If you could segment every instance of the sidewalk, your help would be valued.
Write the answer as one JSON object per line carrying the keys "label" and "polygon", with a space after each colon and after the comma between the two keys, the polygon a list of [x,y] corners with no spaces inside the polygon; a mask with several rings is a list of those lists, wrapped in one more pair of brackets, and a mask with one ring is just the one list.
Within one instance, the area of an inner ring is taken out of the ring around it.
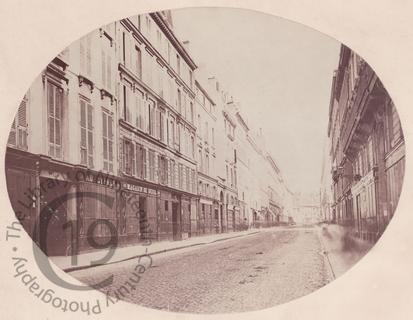
{"label": "sidewalk", "polygon": [[324,252],[331,267],[334,278],[336,278],[342,275],[360,260],[375,244],[351,236],[341,227],[337,225],[323,225],[318,230],[320,239],[324,247],[325,252]]}
{"label": "sidewalk", "polygon": [[[140,244],[124,247],[116,248],[114,253],[108,262],[104,263],[105,265],[119,262],[136,258],[143,255],[153,255],[170,251],[196,246],[209,244],[220,241],[246,236],[260,232],[267,229],[252,229],[247,231],[236,232],[216,234],[194,237],[183,240],[154,242],[149,245]],[[72,256],[61,256],[49,257],[50,260],[58,267],[66,272],[98,266],[102,264],[92,262],[103,258],[110,251],[105,249],[91,252],[83,253],[77,256],[77,265],[71,265]]]}

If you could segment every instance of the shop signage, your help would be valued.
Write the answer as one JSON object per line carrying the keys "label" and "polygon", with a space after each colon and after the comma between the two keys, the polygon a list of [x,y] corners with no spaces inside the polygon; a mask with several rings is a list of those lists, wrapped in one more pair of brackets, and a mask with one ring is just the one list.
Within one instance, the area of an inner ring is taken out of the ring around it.
{"label": "shop signage", "polygon": [[136,192],[143,193],[151,195],[155,195],[155,196],[160,194],[160,192],[154,189],[144,187],[132,184],[127,183],[123,183],[123,188],[127,190]]}

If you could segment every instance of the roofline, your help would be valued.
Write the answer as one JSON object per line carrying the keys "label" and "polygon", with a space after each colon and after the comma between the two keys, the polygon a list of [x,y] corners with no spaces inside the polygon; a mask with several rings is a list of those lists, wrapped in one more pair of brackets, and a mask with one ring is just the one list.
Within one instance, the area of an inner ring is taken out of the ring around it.
{"label": "roofline", "polygon": [[183,45],[178,39],[168,24],[164,19],[161,13],[159,12],[154,12],[150,13],[150,15],[157,24],[172,43],[177,50],[182,56],[183,58],[188,64],[192,70],[192,71],[196,69],[198,67],[187,51]]}
{"label": "roofline", "polygon": [[216,104],[213,99],[212,99],[208,93],[199,82],[198,80],[195,80],[195,86],[197,86],[207,98],[213,105],[217,105]]}

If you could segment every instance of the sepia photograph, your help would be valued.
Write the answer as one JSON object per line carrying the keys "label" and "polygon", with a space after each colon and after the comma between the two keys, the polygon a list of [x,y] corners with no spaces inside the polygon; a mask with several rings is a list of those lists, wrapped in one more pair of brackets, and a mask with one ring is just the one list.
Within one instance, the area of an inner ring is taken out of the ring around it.
{"label": "sepia photograph", "polygon": [[[396,105],[382,82],[367,61],[351,48],[324,34],[301,24],[271,15],[244,9],[207,7],[167,10],[138,14],[98,27],[72,43],[54,57],[33,81],[16,109],[5,152],[5,170],[8,196],[19,223],[32,240],[35,259],[44,276],[60,288],[80,291],[97,290],[105,295],[105,307],[123,301],[147,308],[180,313],[213,314],[247,312],[271,308],[305,296],[329,284],[352,268],[376,245],[392,220],[402,189],[405,170],[405,140]],[[80,282],[68,282],[55,271],[57,267]],[[70,311],[83,309],[81,305],[69,303]],[[44,298],[41,288],[31,294]]]}

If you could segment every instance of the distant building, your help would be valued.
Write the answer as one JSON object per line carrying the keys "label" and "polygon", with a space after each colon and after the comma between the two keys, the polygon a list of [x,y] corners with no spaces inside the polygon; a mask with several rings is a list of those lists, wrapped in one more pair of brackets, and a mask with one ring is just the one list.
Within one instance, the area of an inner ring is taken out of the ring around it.
{"label": "distant building", "polygon": [[338,68],[334,75],[330,107],[328,135],[331,143],[332,183],[334,197],[333,202],[333,220],[340,224],[347,226],[356,233],[359,237],[373,241],[377,240],[383,232],[391,219],[398,202],[404,176],[405,158],[405,145],[399,117],[390,97],[375,73],[367,63],[347,47],[342,46]]}
{"label": "distant building", "polygon": [[331,165],[331,157],[330,152],[331,148],[330,146],[331,142],[330,139],[326,138],[323,150],[322,170],[320,186],[320,208],[321,220],[325,222],[330,222],[334,221],[333,214],[333,196],[332,187],[331,180],[332,182]]}
{"label": "distant building", "polygon": [[304,225],[309,225],[318,223],[322,221],[320,202],[319,194],[315,193],[299,193],[294,193],[294,205],[292,217],[293,221],[297,224]]}

